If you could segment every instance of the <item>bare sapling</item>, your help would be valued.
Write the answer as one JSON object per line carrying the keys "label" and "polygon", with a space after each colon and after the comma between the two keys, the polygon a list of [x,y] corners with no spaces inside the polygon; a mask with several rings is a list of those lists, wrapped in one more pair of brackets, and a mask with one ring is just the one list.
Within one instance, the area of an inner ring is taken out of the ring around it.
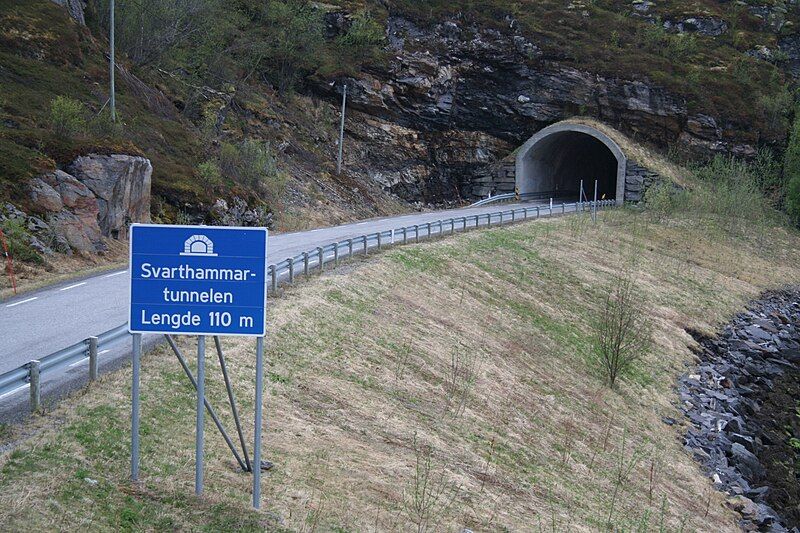
{"label": "bare sapling", "polygon": [[635,370],[637,366],[650,351],[652,346],[652,325],[631,274],[623,274],[616,277],[612,283],[599,314],[595,327],[592,350],[592,356],[608,385],[614,389],[619,378]]}
{"label": "bare sapling", "polygon": [[419,444],[415,432],[412,443],[415,454],[415,468],[410,488],[404,491],[404,510],[409,519],[415,524],[417,533],[422,533],[436,529],[437,525],[447,513],[459,492],[460,488],[446,480],[444,467],[437,472],[433,463],[433,449],[429,446]]}

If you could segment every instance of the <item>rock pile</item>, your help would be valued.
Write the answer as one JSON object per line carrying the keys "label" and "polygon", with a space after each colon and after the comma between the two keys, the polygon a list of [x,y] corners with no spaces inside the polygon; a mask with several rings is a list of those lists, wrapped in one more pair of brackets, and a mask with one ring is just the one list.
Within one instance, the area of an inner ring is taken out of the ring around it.
{"label": "rock pile", "polygon": [[[800,292],[770,294],[739,315],[714,339],[696,337],[700,344],[698,351],[700,366],[680,379],[679,393],[684,412],[694,426],[685,435],[685,446],[704,467],[718,489],[729,494],[728,504],[742,515],[742,527],[749,531],[788,531],[784,517],[768,502],[772,501],[769,471],[760,458],[770,446],[787,446],[788,436],[781,442],[774,442],[772,435],[764,431],[763,418],[773,419],[778,414],[761,412],[764,399],[771,394],[782,378],[800,371]],[[794,411],[795,405],[786,405],[785,409]]]}

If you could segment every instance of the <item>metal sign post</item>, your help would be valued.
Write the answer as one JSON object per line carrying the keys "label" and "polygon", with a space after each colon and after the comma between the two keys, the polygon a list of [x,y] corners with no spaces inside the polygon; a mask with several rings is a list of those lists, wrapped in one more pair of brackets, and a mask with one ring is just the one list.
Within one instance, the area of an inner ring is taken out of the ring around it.
{"label": "metal sign post", "polygon": [[255,405],[254,438],[254,456],[253,479],[253,507],[260,510],[260,502],[261,498],[260,494],[261,454],[262,411],[263,401],[263,357],[264,341],[263,337],[257,337],[256,362],[256,378]]}
{"label": "metal sign post", "polygon": [[139,389],[140,381],[141,334],[134,333],[132,337],[132,414],[131,422],[132,430],[131,459],[131,479],[138,482],[139,466],[139,429],[140,393]]}
{"label": "metal sign post", "polygon": [[343,154],[344,129],[345,123],[346,104],[347,96],[347,85],[344,83],[343,90],[342,105],[341,114],[339,142],[338,150],[337,169],[337,174],[341,173]]}
{"label": "metal sign post", "polygon": [[109,32],[110,50],[110,74],[110,110],[112,121],[116,123],[116,110],[115,87],[115,4],[114,0],[110,0],[110,19],[109,24],[110,28]]}
{"label": "metal sign post", "polygon": [[198,336],[197,357],[197,395],[196,418],[196,437],[195,490],[195,495],[200,496],[203,492],[204,430],[205,398],[205,336]]}
{"label": "metal sign post", "polygon": [[[139,476],[139,394],[141,339],[142,332],[164,334],[189,379],[196,388],[196,432],[195,495],[202,496],[204,476],[204,425],[206,409],[243,470],[253,472],[253,506],[260,507],[261,439],[263,387],[263,341],[265,326],[267,275],[267,228],[244,228],[134,224],[130,231],[130,291],[129,330],[133,335],[133,355],[131,477],[135,482]],[[250,463],[220,341],[218,335],[255,336],[257,340],[254,465]],[[206,338],[213,335],[244,457],[243,461],[205,395],[205,366]],[[198,336],[197,353],[197,375],[195,379],[174,341],[172,335],[194,335]]]}

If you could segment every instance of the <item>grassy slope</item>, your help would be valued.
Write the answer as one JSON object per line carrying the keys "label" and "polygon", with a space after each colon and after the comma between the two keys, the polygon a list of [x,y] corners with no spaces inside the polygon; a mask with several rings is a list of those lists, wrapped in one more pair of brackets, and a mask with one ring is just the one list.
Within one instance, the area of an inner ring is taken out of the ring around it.
{"label": "grassy slope", "polygon": [[[162,349],[144,359],[142,484],[136,488],[127,482],[129,372],[106,376],[99,385],[21,428],[6,428],[0,438],[9,443],[0,459],[0,521],[9,529],[254,529],[274,526],[276,516],[290,530],[408,530],[416,463],[429,449],[432,459],[431,484],[442,496],[432,508],[429,526],[483,530],[594,529],[605,523],[617,488],[611,522],[623,530],[647,523],[650,529],[736,531],[736,518],[680,445],[683,428],[664,425],[661,416],[682,417],[676,408],[675,379],[693,361],[686,326],[709,332],[763,289],[800,281],[799,236],[774,227],[749,239],[729,239],[682,220],[653,224],[643,215],[624,211],[603,213],[598,226],[571,217],[475,232],[435,243],[397,249],[296,286],[271,302],[265,444],[267,456],[277,467],[264,480],[266,508],[260,515],[247,510],[249,477],[241,475],[210,423],[207,436],[207,495],[200,501],[192,497],[194,396],[174,358]],[[657,347],[646,366],[616,392],[605,389],[586,363],[590,316],[603,297],[603,284],[635,257],[634,269],[655,318]],[[225,340],[238,398],[248,418],[252,417],[253,342]],[[459,400],[446,393],[453,354],[474,362],[476,379],[468,388],[463,413],[457,415]],[[222,412],[225,392],[218,371],[210,358],[209,395]],[[619,485],[620,462],[632,473]]]}

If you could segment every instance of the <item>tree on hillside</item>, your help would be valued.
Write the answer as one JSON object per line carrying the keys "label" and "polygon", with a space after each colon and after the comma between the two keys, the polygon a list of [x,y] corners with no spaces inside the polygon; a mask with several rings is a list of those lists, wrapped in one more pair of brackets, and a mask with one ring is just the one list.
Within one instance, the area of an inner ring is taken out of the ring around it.
{"label": "tree on hillside", "polygon": [[[128,0],[115,2],[116,32],[116,45],[137,67],[158,61],[166,52],[179,45],[190,42],[198,43],[207,37],[207,32],[213,30],[213,25],[220,22],[218,15],[224,11],[225,5],[224,0]],[[91,8],[101,26],[107,30],[109,18],[109,0],[92,0]]]}
{"label": "tree on hillside", "polygon": [[800,105],[795,111],[794,122],[784,160],[784,178],[787,183],[787,189],[785,203],[787,212],[792,219],[794,223],[800,225]]}
{"label": "tree on hillside", "polygon": [[324,25],[321,11],[309,3],[301,0],[273,0],[266,3],[258,16],[255,27],[251,33],[252,53],[266,80],[273,83],[281,93],[292,89],[301,77],[314,71],[321,63],[324,50]]}

